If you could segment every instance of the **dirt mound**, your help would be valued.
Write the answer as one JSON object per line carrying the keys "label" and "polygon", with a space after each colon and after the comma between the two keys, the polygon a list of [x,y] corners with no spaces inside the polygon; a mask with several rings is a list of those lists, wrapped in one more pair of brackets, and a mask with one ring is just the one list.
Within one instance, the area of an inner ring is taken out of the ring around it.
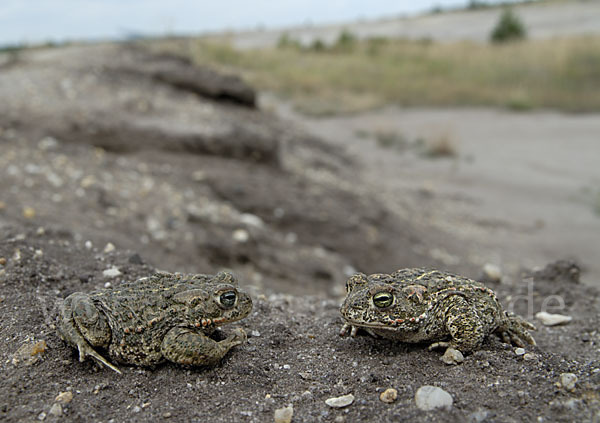
{"label": "dirt mound", "polygon": [[[122,366],[123,376],[89,362],[78,363],[76,352],[59,339],[55,331],[56,300],[75,291],[89,291],[144,276],[154,271],[135,252],[117,250],[106,253],[87,247],[64,233],[33,231],[4,226],[0,243],[0,283],[2,287],[0,336],[6,341],[1,349],[0,417],[3,421],[46,420],[155,421],[165,419],[222,422],[236,421],[271,422],[276,409],[292,405],[296,422],[371,421],[593,421],[599,417],[600,364],[598,360],[598,290],[578,284],[570,285],[571,295],[562,311],[574,317],[569,326],[545,327],[536,321],[540,329],[534,333],[539,346],[521,352],[491,337],[459,366],[449,366],[440,361],[441,352],[429,352],[425,345],[410,345],[364,337],[349,339],[340,337],[339,301],[310,296],[262,295],[255,288],[247,287],[254,295],[254,313],[238,324],[249,333],[248,343],[232,350],[218,367],[188,369],[169,363],[150,369]],[[423,385],[439,386],[454,398],[451,410],[421,412],[414,401],[416,390]],[[493,286],[504,305],[514,303],[516,312],[527,315],[529,302],[515,299],[514,294],[528,296],[528,286]],[[545,299],[559,291],[564,280],[537,281],[530,295],[532,309],[538,311]],[[354,403],[342,409],[330,408],[324,400],[353,393]],[[387,388],[397,389],[398,399],[390,404],[380,401],[379,396]],[[104,276],[104,269],[117,268],[122,273],[115,277]],[[574,385],[561,386],[559,381],[573,381]]]}
{"label": "dirt mound", "polygon": [[336,283],[355,270],[373,271],[411,265],[434,264],[417,250],[421,238],[412,231],[409,224],[393,216],[358,185],[353,163],[343,152],[259,110],[230,102],[237,95],[244,97],[245,87],[237,94],[201,96],[167,80],[167,75],[194,74],[194,78],[221,91],[244,83],[230,84],[184,60],[123,46],[104,45],[33,51],[21,55],[17,64],[3,71],[0,93],[8,100],[0,105],[3,151],[0,161],[5,183],[0,190],[5,206],[0,215],[4,222],[57,228],[100,248],[110,242],[119,248],[135,250],[164,270],[213,273],[223,267],[235,268],[250,283],[287,292],[305,293],[332,292]]}

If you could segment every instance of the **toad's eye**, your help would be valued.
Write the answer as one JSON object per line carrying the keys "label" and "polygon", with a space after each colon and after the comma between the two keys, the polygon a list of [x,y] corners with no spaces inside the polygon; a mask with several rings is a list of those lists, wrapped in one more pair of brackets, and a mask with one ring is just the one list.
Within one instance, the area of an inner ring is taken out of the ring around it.
{"label": "toad's eye", "polygon": [[392,303],[394,298],[391,292],[383,291],[383,292],[379,292],[374,295],[373,296],[373,302],[376,307],[383,308],[390,306]]}
{"label": "toad's eye", "polygon": [[234,306],[236,301],[237,295],[235,291],[231,290],[232,291],[226,291],[221,294],[219,298],[219,301],[221,305],[225,308],[230,308]]}

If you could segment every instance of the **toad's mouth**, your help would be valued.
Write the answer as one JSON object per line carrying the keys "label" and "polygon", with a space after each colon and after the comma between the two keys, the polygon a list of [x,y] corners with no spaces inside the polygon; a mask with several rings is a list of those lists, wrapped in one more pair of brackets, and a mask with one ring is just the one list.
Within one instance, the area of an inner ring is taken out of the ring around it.
{"label": "toad's mouth", "polygon": [[217,326],[221,324],[230,322],[230,320],[229,320],[224,317],[220,317],[220,318],[209,319],[203,318],[199,321],[195,323],[195,327],[199,328],[201,327],[205,328],[211,326]]}
{"label": "toad's mouth", "polygon": [[388,330],[392,331],[396,329],[399,325],[404,324],[418,323],[426,317],[422,314],[421,316],[401,319],[394,319],[387,316],[384,321],[371,322],[367,322],[360,320],[355,319],[348,317],[344,317],[347,322],[352,325],[363,328],[367,328]]}

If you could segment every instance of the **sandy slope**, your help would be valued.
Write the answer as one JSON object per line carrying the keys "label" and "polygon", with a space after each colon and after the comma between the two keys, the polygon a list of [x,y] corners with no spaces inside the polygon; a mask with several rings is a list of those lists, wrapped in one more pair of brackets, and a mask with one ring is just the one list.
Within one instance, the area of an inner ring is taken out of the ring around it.
{"label": "sandy slope", "polygon": [[[596,208],[600,191],[600,170],[598,166],[600,123],[600,115],[572,115],[549,112],[516,113],[489,109],[406,109],[392,108],[343,117],[311,119],[293,113],[287,105],[279,108],[282,114],[299,123],[316,134],[347,148],[361,164],[365,178],[391,207],[414,222],[449,233],[464,250],[463,255],[455,260],[467,260],[480,266],[487,262],[495,263],[515,276],[521,267],[534,267],[559,258],[574,258],[585,270],[584,283],[600,286],[600,264],[596,258],[600,247],[600,216]],[[434,159],[422,156],[420,147],[414,143],[420,138],[432,142],[446,136],[456,152],[456,157]],[[405,140],[406,144],[385,148],[378,145],[375,139],[377,133],[395,134]]]}

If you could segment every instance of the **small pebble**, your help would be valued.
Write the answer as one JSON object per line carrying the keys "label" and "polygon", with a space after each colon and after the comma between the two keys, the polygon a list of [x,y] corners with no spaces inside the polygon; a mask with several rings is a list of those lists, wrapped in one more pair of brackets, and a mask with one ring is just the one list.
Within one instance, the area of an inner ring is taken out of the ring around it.
{"label": "small pebble", "polygon": [[55,401],[59,403],[66,404],[67,404],[72,401],[73,397],[73,393],[69,391],[64,391],[66,392],[61,392],[56,396]]}
{"label": "small pebble", "polygon": [[6,263],[6,259],[4,257],[0,257],[0,265],[4,266]]}
{"label": "small pebble", "polygon": [[484,278],[486,281],[495,282],[500,282],[502,277],[502,273],[500,268],[496,265],[489,263],[488,263],[483,266],[483,272]]}
{"label": "small pebble", "polygon": [[444,354],[440,359],[440,360],[449,365],[458,364],[463,362],[464,361],[464,357],[462,353],[458,350],[453,348],[447,348]]}
{"label": "small pebble", "polygon": [[61,404],[57,403],[54,403],[51,407],[48,414],[52,416],[54,416],[58,417],[62,416],[63,412]]}
{"label": "small pebble", "polygon": [[392,388],[388,388],[380,394],[380,400],[385,403],[392,403],[396,401],[398,394],[396,389]]}
{"label": "small pebble", "polygon": [[514,351],[517,356],[521,356],[525,354],[526,352],[524,348],[519,348],[521,347],[517,348]]}
{"label": "small pebble", "polygon": [[527,353],[523,355],[523,359],[526,361],[532,361],[537,359],[537,356],[535,354],[531,353]]}
{"label": "small pebble", "polygon": [[121,275],[121,273],[119,269],[117,267],[113,266],[112,268],[107,269],[103,271],[103,276],[109,278],[115,277]]}
{"label": "small pebble", "polygon": [[41,412],[38,416],[37,419],[41,421],[45,420],[46,416],[47,416],[45,412]]}
{"label": "small pebble", "polygon": [[557,314],[553,314],[545,312],[539,312],[534,316],[546,326],[552,326],[564,324],[568,323],[572,321],[572,317],[570,316]]}
{"label": "small pebble", "polygon": [[35,209],[31,207],[24,207],[23,210],[23,217],[25,217],[27,219],[32,219],[35,217],[36,213]]}
{"label": "small pebble", "polygon": [[448,409],[452,407],[453,399],[449,393],[440,388],[433,386],[425,385],[418,389],[415,395],[415,401],[418,408],[422,410],[429,411],[438,408],[444,408]]}
{"label": "small pebble", "polygon": [[260,332],[256,330],[252,330],[250,334],[251,334],[252,337],[259,337],[261,336]]}
{"label": "small pebble", "polygon": [[85,245],[85,248],[89,250],[92,249],[93,245],[91,241],[87,240],[89,241],[86,241],[84,245]]}
{"label": "small pebble", "polygon": [[200,170],[197,170],[192,173],[192,180],[196,182],[201,182],[205,180],[206,179],[206,175],[204,171]]}
{"label": "small pebble", "polygon": [[274,413],[274,422],[277,423],[291,423],[294,411],[292,404],[290,406],[282,408],[276,409]]}
{"label": "small pebble", "polygon": [[333,408],[342,408],[348,406],[353,403],[353,402],[355,398],[352,394],[348,394],[343,396],[337,397],[333,397],[326,400],[325,403],[329,406]]}
{"label": "small pebble", "polygon": [[168,412],[166,412],[162,414],[163,418],[170,418],[172,415],[172,413]]}
{"label": "small pebble", "polygon": [[238,229],[233,232],[232,236],[233,240],[239,243],[244,243],[248,241],[250,237],[249,232],[244,229]]}
{"label": "small pebble", "polygon": [[560,386],[567,390],[568,391],[574,391],[576,384],[578,379],[576,375],[572,373],[561,373],[560,378],[560,383],[559,381]]}
{"label": "small pebble", "polygon": [[103,251],[105,253],[109,253],[115,250],[115,246],[111,243],[107,243]]}
{"label": "small pebble", "polygon": [[243,223],[246,225],[250,226],[259,227],[259,228],[264,226],[264,222],[263,221],[260,217],[253,214],[247,213],[242,213],[239,218],[241,223]]}
{"label": "small pebble", "polygon": [[135,413],[139,413],[141,411],[141,407],[137,406],[133,407],[132,411]]}

